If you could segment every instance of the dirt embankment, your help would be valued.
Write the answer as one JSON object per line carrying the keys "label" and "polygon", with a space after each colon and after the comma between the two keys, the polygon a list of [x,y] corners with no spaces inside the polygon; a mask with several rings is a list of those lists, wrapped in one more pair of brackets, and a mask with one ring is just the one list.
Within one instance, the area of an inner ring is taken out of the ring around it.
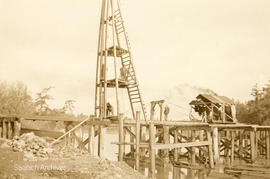
{"label": "dirt embankment", "polygon": [[56,147],[51,150],[43,140],[29,134],[28,139],[25,135],[23,140],[17,138],[12,141],[0,141],[0,179],[23,179],[30,178],[39,179],[51,178],[55,179],[59,178],[70,179],[74,178],[79,179],[87,178],[88,179],[134,179],[145,178],[138,172],[134,170],[125,163],[123,162],[117,162],[92,156],[86,152],[75,149],[67,148],[61,145]]}

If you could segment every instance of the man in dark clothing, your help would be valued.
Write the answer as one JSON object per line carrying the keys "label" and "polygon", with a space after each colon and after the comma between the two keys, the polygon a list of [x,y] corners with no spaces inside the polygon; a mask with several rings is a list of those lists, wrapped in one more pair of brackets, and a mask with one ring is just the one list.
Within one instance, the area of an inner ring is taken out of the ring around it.
{"label": "man in dark clothing", "polygon": [[111,116],[109,115],[113,116],[113,106],[108,102],[107,101],[106,108],[106,116]]}

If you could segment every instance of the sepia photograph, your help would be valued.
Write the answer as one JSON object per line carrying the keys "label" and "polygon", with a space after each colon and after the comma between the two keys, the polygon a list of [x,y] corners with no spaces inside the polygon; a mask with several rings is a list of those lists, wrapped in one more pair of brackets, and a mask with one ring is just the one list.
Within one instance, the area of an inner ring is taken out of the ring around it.
{"label": "sepia photograph", "polygon": [[79,0],[0,0],[0,179],[238,179],[270,179],[270,0],[178,0]]}

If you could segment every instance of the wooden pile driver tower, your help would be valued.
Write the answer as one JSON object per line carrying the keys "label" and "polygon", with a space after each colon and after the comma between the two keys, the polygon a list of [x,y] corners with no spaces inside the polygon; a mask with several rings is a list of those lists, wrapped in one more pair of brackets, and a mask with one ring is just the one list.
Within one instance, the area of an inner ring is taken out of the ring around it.
{"label": "wooden pile driver tower", "polygon": [[[144,119],[146,120],[146,112],[145,107],[142,100],[141,92],[140,92],[132,57],[130,45],[127,34],[122,17],[119,0],[102,0],[101,16],[100,21],[97,58],[96,75],[95,102],[95,116],[101,118],[99,119],[105,118],[112,117],[112,115],[109,116],[107,112],[108,94],[108,88],[115,88],[116,113],[117,115],[113,117],[118,117],[120,112],[119,95],[119,88],[123,88],[127,89],[130,104],[133,117],[135,120],[135,111],[141,110],[143,114]],[[113,75],[112,79],[109,79],[108,68],[112,68]]]}

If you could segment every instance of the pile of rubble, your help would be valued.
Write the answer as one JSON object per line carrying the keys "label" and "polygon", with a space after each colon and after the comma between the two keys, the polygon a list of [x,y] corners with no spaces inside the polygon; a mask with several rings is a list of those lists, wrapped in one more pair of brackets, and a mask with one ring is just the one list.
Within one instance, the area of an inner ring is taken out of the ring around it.
{"label": "pile of rubble", "polygon": [[18,152],[24,152],[25,156],[26,157],[30,158],[39,157],[47,157],[51,152],[52,154],[53,149],[49,147],[49,145],[45,139],[37,136],[33,133],[31,132],[32,133],[27,133],[20,136],[21,137],[15,136],[10,142],[9,140],[8,145],[10,145],[13,151]]}

